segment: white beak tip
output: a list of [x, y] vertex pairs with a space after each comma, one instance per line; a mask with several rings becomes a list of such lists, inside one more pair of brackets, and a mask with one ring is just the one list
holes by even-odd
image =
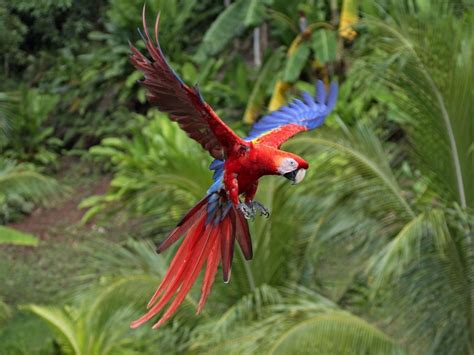
[[297, 184], [301, 182], [304, 178], [306, 173], [306, 169], [302, 169], [302, 168], [298, 170], [294, 180], [294, 183]]

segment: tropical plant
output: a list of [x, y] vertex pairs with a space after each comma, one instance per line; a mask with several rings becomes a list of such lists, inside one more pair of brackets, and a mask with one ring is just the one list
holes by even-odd
[[42, 94], [36, 89], [25, 88], [20, 89], [19, 93], [3, 94], [5, 98], [4, 103], [0, 108], [2, 112], [1, 115], [7, 118], [10, 121], [6, 142], [0, 147], [6, 157], [37, 163], [43, 165], [52, 164], [56, 162], [58, 149], [62, 144], [61, 140], [53, 136], [54, 127], [47, 125], [51, 113], [54, 109], [59, 100], [58, 96], [46, 94]]
[[212, 24], [206, 32], [196, 55], [198, 60], [203, 61], [208, 57], [215, 55], [222, 51], [232, 39], [241, 35], [245, 30], [259, 25], [266, 19], [266, 6], [271, 5], [274, 0], [257, 1], [259, 0], [237, 0], [220, 13], [216, 20]]
[[[278, 30], [283, 32], [282, 37], [288, 32], [293, 33], [293, 39], [289, 42], [285, 61], [277, 60], [279, 51], [274, 52], [260, 72], [251, 94], [248, 99], [243, 121], [248, 124], [253, 123], [263, 111], [264, 99], [271, 95], [271, 99], [267, 106], [270, 111], [274, 111], [284, 104], [291, 89], [295, 84], [304, 85], [299, 82], [301, 76], [308, 76], [312, 82], [314, 77], [318, 77], [329, 83], [329, 72], [333, 77], [337, 74], [334, 69], [337, 60], [341, 59], [342, 45], [338, 45], [337, 34], [335, 29], [333, 15], [327, 8], [321, 9], [304, 4], [299, 4], [294, 8], [277, 4], [269, 13], [269, 20]], [[300, 13], [297, 17], [296, 8], [300, 8]], [[342, 37], [346, 32], [341, 32]]]
[[0, 324], [1, 326], [3, 322], [10, 317], [11, 313], [11, 310], [9, 306], [0, 299]]
[[[41, 85], [47, 90], [61, 95], [62, 99], [57, 109], [57, 135], [63, 138], [67, 147], [86, 148], [99, 143], [102, 138], [118, 134], [127, 134], [130, 128], [130, 107], [141, 107], [145, 102], [144, 91], [135, 83], [141, 76], [128, 61], [129, 50], [128, 41], [137, 41], [138, 47], [143, 46], [137, 30], [137, 20], [141, 17], [143, 1], [113, 0], [103, 12], [102, 16], [105, 20], [102, 26], [97, 26], [87, 34], [88, 41], [77, 40], [58, 52], [58, 64], [44, 74], [46, 83]], [[212, 11], [195, 16], [196, 12], [201, 12], [206, 3], [200, 4], [196, 1], [186, 1], [184, 5], [176, 1], [153, 0], [146, 3], [146, 10], [150, 18], [161, 11], [162, 17], [161, 34], [167, 53], [173, 60], [184, 64], [183, 49], [192, 40], [187, 36], [189, 26], [196, 26], [201, 21], [212, 15]]]
[[[378, 120], [364, 120], [351, 128], [338, 120], [316, 136], [298, 138], [287, 144], [289, 149], [303, 150], [313, 168], [307, 182], [296, 191], [289, 192], [281, 183], [270, 178], [264, 182], [258, 198], [272, 209], [272, 219], [262, 224], [258, 219], [253, 225], [255, 260], [246, 264], [236, 255], [232, 284], [223, 287], [217, 283], [209, 301], [215, 311], [225, 303], [229, 312], [196, 326], [189, 344], [191, 349], [217, 349], [231, 352], [276, 350], [289, 351], [296, 341], [327, 352], [357, 348], [384, 353], [403, 352], [396, 339], [402, 339], [408, 350], [417, 353], [468, 353], [470, 347], [472, 256], [471, 244], [473, 217], [469, 209], [470, 189], [450, 191], [459, 179], [450, 137], [461, 153], [458, 158], [462, 173], [467, 176], [473, 171], [469, 157], [469, 145], [473, 138], [457, 127], [451, 136], [445, 118], [464, 124], [472, 109], [472, 93], [459, 77], [456, 82], [465, 90], [454, 95], [442, 94], [457, 90], [447, 81], [437, 80], [447, 78], [442, 69], [431, 68], [437, 63], [451, 63], [452, 73], [471, 72], [471, 23], [464, 17], [459, 24], [446, 30], [447, 23], [458, 23], [456, 18], [448, 13], [441, 14], [433, 7], [428, 17], [437, 26], [429, 34], [449, 33], [456, 36], [452, 49], [441, 58], [425, 53], [438, 48], [436, 36], [428, 42], [418, 42], [426, 37], [400, 32], [404, 28], [414, 29], [401, 21], [381, 23], [372, 19], [368, 30], [382, 36], [384, 47], [379, 46], [362, 59], [371, 65], [356, 65], [354, 70], [384, 79], [379, 69], [390, 79], [376, 82], [382, 89], [377, 99], [387, 103], [386, 92], [393, 92], [397, 100], [389, 100], [401, 117], [394, 118], [408, 137], [397, 146], [381, 140], [373, 126]], [[278, 291], [285, 285], [293, 294], [302, 286], [314, 294], [323, 293], [328, 300], [322, 302], [318, 295], [298, 313], [299, 301], [290, 301]], [[432, 159], [419, 160], [425, 150], [405, 161], [400, 159], [409, 146], [417, 147], [419, 138], [426, 149], [424, 136], [428, 130], [437, 138], [430, 150]], [[420, 10], [405, 11], [403, 21], [416, 21]], [[357, 112], [357, 106], [352, 106], [354, 110], [339, 111], [346, 116]], [[437, 165], [444, 166], [443, 176], [437, 170]], [[420, 58], [431, 58], [427, 67]], [[271, 287], [264, 297], [261, 288]], [[419, 119], [425, 122], [420, 132]], [[409, 51], [400, 52], [408, 43]], [[343, 117], [348, 123], [354, 120], [350, 117]], [[415, 84], [407, 79], [417, 77]], [[339, 337], [330, 336], [334, 330]]]
[[[157, 345], [163, 353], [179, 353], [183, 350], [190, 333], [190, 326], [194, 323], [189, 307], [181, 310], [174, 322], [164, 327], [160, 333], [149, 329], [132, 330], [129, 325], [131, 320], [139, 316], [141, 307], [166, 271], [165, 259], [157, 258], [152, 246], [147, 243], [129, 240], [123, 245], [112, 245], [108, 242], [95, 244], [87, 250], [94, 256], [85, 271], [83, 281], [89, 281], [81, 284], [71, 306], [59, 307], [46, 307], [34, 305], [24, 306], [24, 310], [30, 311], [45, 321], [55, 333], [55, 338], [60, 347], [61, 351], [76, 354], [154, 353]], [[102, 276], [100, 283], [94, 288], [90, 289], [90, 280], [96, 280], [97, 267], [101, 269]], [[194, 307], [195, 303], [188, 297], [188, 303]]]
[[217, 353], [224, 352], [233, 354], [246, 353], [314, 353], [329, 354], [372, 353], [389, 354], [404, 353], [403, 349], [392, 339], [374, 326], [357, 316], [342, 310], [335, 303], [313, 291], [302, 287], [287, 290], [283, 296], [278, 293], [273, 299], [268, 296], [269, 291], [262, 288], [244, 297], [221, 316], [212, 321], [205, 323], [196, 328], [190, 343], [193, 350], [204, 350]]
[[[55, 198], [65, 191], [64, 187], [60, 187], [56, 181], [37, 172], [31, 165], [23, 164], [18, 164], [14, 161], [0, 158], [0, 221], [4, 223], [12, 219], [19, 213], [28, 213], [34, 206], [41, 205], [46, 205], [53, 202]], [[23, 238], [25, 241], [30, 238]], [[15, 233], [10, 231], [11, 235]]]
[[[315, 239], [317, 232], [326, 227], [321, 221], [327, 217], [335, 230], [331, 232], [334, 237], [357, 231], [359, 236], [363, 236], [364, 226], [357, 227], [357, 220], [350, 223], [336, 223], [339, 214], [318, 217], [319, 213], [306, 207], [317, 204], [320, 199], [317, 195], [320, 191], [312, 186], [299, 192], [275, 178], [267, 178], [262, 184], [258, 199], [272, 209], [272, 218], [264, 221], [258, 219], [252, 224], [254, 244], [254, 261], [246, 262], [241, 254], [235, 255], [231, 285], [215, 284], [203, 322], [199, 322], [197, 328], [194, 324], [196, 317], [184, 318], [178, 317], [177, 322], [189, 323], [192, 335], [186, 347], [196, 350], [212, 349], [237, 353], [250, 351], [259, 352], [281, 347], [291, 347], [293, 336], [288, 335], [292, 329], [316, 329], [322, 334], [330, 335], [338, 331], [336, 325], [341, 325], [345, 330], [345, 343], [338, 343], [335, 337], [327, 338], [326, 342], [312, 343], [307, 346], [318, 346], [323, 352], [329, 349], [347, 349], [356, 346], [361, 350], [370, 348], [393, 353], [400, 350], [396, 341], [368, 321], [340, 309], [343, 305], [325, 299], [317, 294], [317, 282], [312, 275], [315, 266], [319, 261], [312, 252], [320, 247]], [[157, 270], [164, 270], [163, 258], [153, 254], [151, 249], [144, 255], [130, 255], [126, 248], [115, 251], [99, 251], [96, 259], [101, 260], [100, 269], [103, 275], [112, 274], [116, 283], [124, 286], [135, 274], [137, 269], [149, 274]], [[176, 197], [178, 192], [187, 193], [191, 184], [181, 184], [182, 179], [189, 176], [187, 170], [175, 170], [172, 179], [164, 181], [160, 188], [173, 188]], [[168, 141], [166, 145], [158, 145], [157, 152], [167, 148], [168, 153], [160, 156], [160, 165], [172, 166], [178, 162], [172, 154], [175, 146], [183, 147], [182, 142]], [[353, 278], [364, 267], [354, 270], [343, 286], [325, 288], [337, 299], [343, 299]], [[188, 154], [180, 157], [179, 166], [192, 165], [196, 156]], [[168, 206], [168, 216], [174, 203], [180, 204], [179, 200], [163, 200], [154, 202], [161, 207]], [[368, 254], [369, 237], [360, 242], [353, 236], [359, 248], [365, 247], [365, 258]], [[140, 173], [141, 178], [152, 173], [157, 177], [152, 181], [160, 181], [160, 169], [155, 169], [146, 174]], [[115, 192], [115, 199], [127, 205], [130, 201]], [[264, 337], [275, 322], [282, 325], [273, 329], [271, 337]], [[308, 301], [298, 301], [305, 292], [311, 296]], [[160, 278], [156, 278], [146, 288], [152, 290]], [[204, 164], [193, 175], [206, 173]], [[346, 269], [358, 264], [353, 256]], [[309, 164], [321, 164], [320, 159], [315, 156]], [[353, 250], [343, 250], [338, 256], [350, 255]], [[130, 285], [124, 288], [136, 293], [137, 288]], [[346, 209], [342, 215], [349, 215], [355, 211]], [[161, 264], [152, 267], [148, 266], [153, 260]], [[175, 128], [172, 124], [161, 121], [162, 125]], [[311, 287], [304, 292], [300, 292], [300, 287]], [[133, 262], [147, 267], [129, 265]], [[279, 291], [284, 286], [289, 291]], [[328, 148], [334, 142], [328, 140]], [[321, 207], [328, 204], [322, 200]], [[383, 240], [378, 243], [381, 249]], [[118, 152], [112, 151], [114, 157]], [[143, 198], [141, 202], [150, 200]]]
[[[102, 303], [98, 313], [96, 308], [94, 308], [95, 313], [90, 313], [89, 304], [84, 309], [68, 307], [64, 309], [57, 307], [45, 307], [32, 305], [22, 308], [32, 312], [46, 322], [57, 333], [56, 340], [62, 352], [76, 354], [80, 355], [84, 354], [112, 354], [117, 352], [135, 354], [141, 353], [139, 349], [146, 346], [146, 341], [150, 342], [147, 346], [151, 346], [151, 341], [143, 337], [138, 337], [138, 332], [134, 333], [127, 327], [126, 321], [134, 313], [125, 307], [120, 308], [115, 304], [113, 310], [107, 313], [105, 312], [106, 306]], [[120, 332], [117, 327], [117, 323], [121, 323]]]
[[[148, 234], [154, 234], [166, 227], [170, 227], [206, 190], [211, 183], [210, 174], [207, 168], [210, 160], [197, 143], [189, 139], [186, 135], [176, 124], [169, 122], [167, 117], [154, 111], [149, 114], [150, 121], [145, 124], [143, 128], [134, 130], [130, 139], [116, 138], [105, 138], [101, 145], [91, 148], [91, 153], [111, 161], [115, 168], [116, 172], [107, 195], [91, 197], [82, 203], [80, 207], [92, 207], [84, 216], [85, 221], [98, 212], [107, 209], [114, 214], [120, 210], [129, 212], [132, 217], [140, 217], [145, 223], [143, 231]], [[135, 115], [136, 120], [144, 122], [146, 117]], [[170, 208], [172, 200], [174, 206]]]
[[[414, 214], [403, 226], [394, 238], [372, 264], [376, 277], [376, 289], [389, 285], [394, 288], [384, 292], [391, 309], [400, 310], [392, 322], [403, 328], [407, 341], [416, 352], [427, 351], [442, 353], [463, 353], [472, 352], [474, 340], [469, 326], [472, 322], [472, 245], [469, 241], [472, 237], [473, 163], [469, 150], [473, 140], [472, 119], [474, 108], [471, 76], [474, 68], [471, 58], [474, 51], [474, 20], [470, 12], [455, 12], [463, 9], [444, 2], [435, 2], [430, 6], [406, 7], [395, 3], [389, 13], [395, 18], [371, 23], [374, 35], [381, 41], [371, 56], [370, 68], [394, 93], [398, 112], [404, 119], [404, 124], [414, 163], [423, 174], [424, 193], [416, 195], [411, 203]], [[430, 20], [433, 26], [424, 26]]]
[[0, 58], [3, 64], [3, 76], [7, 79], [10, 75], [10, 63], [24, 62], [24, 52], [20, 49], [20, 44], [23, 40], [27, 30], [25, 25], [20, 20], [17, 15], [13, 14], [10, 10], [5, 1], [1, 0], [0, 3], [0, 31], [5, 34], [0, 40]]
[[[64, 299], [64, 303], [46, 306], [30, 305], [24, 309], [44, 320], [54, 332], [57, 353], [287, 353], [466, 354], [474, 352], [473, 267], [473, 125], [474, 96], [473, 83], [474, 17], [470, 1], [323, 1], [254, 0], [186, 2], [156, 0], [146, 3], [150, 20], [161, 7], [163, 49], [175, 69], [189, 84], [200, 83], [203, 94], [225, 120], [240, 119], [244, 103], [249, 102], [245, 116], [250, 123], [264, 110], [269, 96], [271, 109], [280, 106], [297, 89], [313, 92], [314, 77], [327, 78], [338, 72], [340, 81], [339, 105], [321, 130], [292, 139], [284, 148], [302, 154], [312, 166], [304, 183], [293, 188], [275, 176], [262, 179], [257, 199], [271, 209], [271, 219], [251, 221], [255, 258], [248, 263], [236, 248], [230, 285], [217, 281], [201, 315], [193, 315], [200, 289], [196, 285], [176, 315], [158, 331], [128, 329], [130, 322], [141, 314], [148, 298], [162, 278], [174, 250], [158, 255], [149, 241], [100, 242], [85, 250], [90, 257], [73, 297]], [[89, 0], [52, 2], [46, 1], [0, 4], [0, 23], [10, 31], [0, 42], [18, 46], [10, 51], [19, 61], [6, 60], [10, 76], [25, 77], [42, 91], [62, 95], [46, 124], [71, 147], [102, 143], [89, 151], [95, 158], [112, 165], [113, 179], [107, 194], [87, 199], [81, 206], [89, 207], [85, 220], [102, 213], [131, 227], [132, 237], [146, 236], [154, 242], [164, 237], [185, 211], [203, 195], [211, 182], [207, 155], [174, 124], [153, 110], [142, 116], [129, 111], [145, 112], [144, 93], [134, 82], [140, 77], [128, 66], [126, 39], [133, 39], [143, 3], [129, 0], [115, 0], [95, 6]], [[7, 199], [7, 218], [30, 201], [40, 203], [58, 188], [33, 188], [44, 180], [29, 166], [0, 159], [0, 198]], [[257, 26], [271, 35], [260, 69], [237, 52], [247, 53], [256, 37], [249, 31]], [[17, 97], [0, 95], [0, 141], [12, 134]], [[45, 34], [40, 24], [41, 14], [58, 27]], [[10, 344], [0, 351], [17, 351], [15, 329]], [[305, 24], [298, 11], [304, 12], [311, 37], [301, 31]], [[18, 21], [34, 26], [26, 35]], [[69, 34], [62, 44], [58, 29]], [[24, 45], [37, 38], [35, 49]], [[357, 5], [362, 10], [357, 28]], [[337, 22], [339, 3], [342, 19]], [[88, 41], [79, 40], [88, 32]]]
[[14, 101], [9, 94], [5, 93], [0, 93], [0, 147], [6, 146], [8, 134], [11, 124], [11, 111], [14, 106]]

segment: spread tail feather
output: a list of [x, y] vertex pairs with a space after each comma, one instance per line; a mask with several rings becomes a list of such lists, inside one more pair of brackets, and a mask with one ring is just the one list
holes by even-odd
[[148, 313], [130, 324], [132, 328], [136, 328], [152, 318], [161, 311], [170, 303], [167, 309], [153, 328], [158, 328], [170, 318], [184, 300], [205, 264], [206, 268], [202, 284], [201, 295], [197, 308], [197, 313], [202, 311], [215, 279], [219, 263], [222, 259], [223, 278], [225, 282], [229, 282], [235, 240], [236, 238], [247, 260], [252, 258], [252, 248], [247, 221], [235, 207], [225, 208], [225, 200], [219, 212], [219, 218], [209, 218], [210, 211], [208, 205], [210, 195], [208, 195], [191, 209], [183, 218], [178, 225], [160, 245], [157, 251], [162, 252], [183, 236], [185, 237], [159, 286], [148, 303]]

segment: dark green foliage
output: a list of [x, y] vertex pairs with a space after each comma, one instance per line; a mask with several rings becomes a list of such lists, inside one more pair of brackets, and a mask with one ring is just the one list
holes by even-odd
[[47, 165], [55, 163], [57, 154], [62, 144], [61, 140], [53, 136], [54, 129], [51, 125], [50, 115], [59, 101], [59, 95], [41, 94], [38, 90], [22, 88], [18, 93], [9, 93], [8, 104], [3, 111], [4, 116], [8, 118], [9, 124], [4, 145], [0, 147], [3, 154], [7, 157], [35, 163], [39, 165]]
[[210, 56], [218, 54], [234, 38], [242, 34], [246, 29], [257, 26], [265, 20], [266, 13], [265, 8], [266, 5], [271, 5], [272, 0], [258, 1], [260, 0], [237, 0], [224, 10], [212, 24], [202, 40], [197, 56], [202, 61], [206, 60], [206, 56]]
[[[211, 182], [207, 167], [210, 163], [210, 159], [197, 143], [189, 139], [177, 124], [170, 122], [164, 115], [150, 112], [149, 121], [143, 128], [134, 130], [130, 139], [125, 140], [117, 137], [104, 139], [102, 144], [91, 149], [91, 153], [112, 162], [116, 173], [107, 195], [91, 197], [82, 203], [80, 207], [92, 207], [83, 218], [87, 220], [102, 210], [109, 210], [113, 213], [123, 212], [127, 210], [133, 216], [143, 218], [146, 226], [142, 231], [154, 235], [165, 227], [171, 227], [193, 203], [203, 195]], [[145, 117], [135, 116], [134, 120], [145, 121]]]

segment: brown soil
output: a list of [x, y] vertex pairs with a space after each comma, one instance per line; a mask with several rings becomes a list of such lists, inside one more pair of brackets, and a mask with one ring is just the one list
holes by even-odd
[[103, 177], [90, 184], [74, 187], [72, 191], [64, 198], [59, 201], [55, 206], [47, 208], [38, 208], [29, 215], [18, 222], [9, 224], [9, 226], [22, 231], [30, 233], [42, 239], [48, 239], [50, 231], [58, 227], [70, 226], [79, 223], [86, 210], [78, 208], [79, 203], [85, 198], [91, 196], [105, 193], [110, 183], [110, 177]]

